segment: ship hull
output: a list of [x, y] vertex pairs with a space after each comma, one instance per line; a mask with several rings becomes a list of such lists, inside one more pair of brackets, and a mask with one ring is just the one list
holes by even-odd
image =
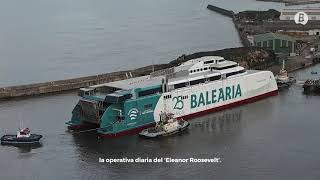
[[[218, 82], [220, 86], [217, 86], [217, 83], [213, 84], [208, 84], [200, 88], [196, 89], [189, 89], [181, 90], [177, 92], [170, 92], [173, 98], [164, 100], [168, 93], [164, 93], [161, 98], [160, 98], [154, 111], [155, 122], [159, 121], [157, 116], [161, 111], [172, 112], [176, 115], [175, 118], [182, 118], [186, 120], [189, 120], [195, 117], [198, 117], [206, 114], [223, 110], [246, 104], [255, 102], [278, 94], [278, 90], [276, 82], [272, 73], [267, 71], [259, 74], [259, 73], [251, 75], [246, 79], [243, 79], [243, 77], [235, 78], [223, 81]], [[238, 97], [235, 97], [236, 91], [231, 99], [224, 101], [214, 103], [210, 104], [209, 102], [207, 106], [198, 106], [192, 110], [191, 107], [190, 96], [195, 92], [208, 92], [205, 91], [213, 88], [218, 89], [223, 86], [227, 86], [229, 84], [233, 84], [236, 86], [234, 92], [238, 84], [242, 88], [241, 95], [238, 92]], [[104, 134], [102, 133], [98, 136], [103, 137], [117, 137], [130, 134], [133, 134], [153, 125], [154, 124], [148, 124], [148, 125], [140, 127], [122, 131], [118, 133], [110, 134]], [[184, 99], [184, 103], [185, 109], [181, 107], [177, 108], [176, 100], [173, 100], [174, 97], [179, 97], [181, 96], [188, 96], [188, 98]], [[252, 84], [243, 84], [249, 81]]]
[[[189, 121], [193, 118], [199, 117], [207, 114], [210, 113], [221, 111], [226, 109], [233, 108], [238, 106], [255, 102], [272, 96], [276, 96], [278, 94], [278, 90], [274, 90], [276, 91], [273, 91], [263, 94], [247, 99], [240, 101], [228, 104], [218, 107], [190, 114], [183, 116], [177, 117], [178, 119], [182, 118]], [[111, 134], [107, 134], [99, 133], [99, 137], [102, 138], [114, 138], [123, 136], [136, 134], [144, 129], [151, 127], [155, 125], [155, 123], [137, 128], [132, 129], [123, 131], [118, 133]]]
[[184, 117], [191, 117], [197, 114], [203, 114], [207, 112], [212, 112], [259, 100], [269, 96], [276, 95], [278, 91], [278, 88], [274, 77], [272, 73], [268, 71], [260, 71], [241, 76], [227, 79], [210, 83], [206, 83], [191, 87], [165, 93], [161, 96], [166, 97], [169, 95], [170, 98], [160, 98], [154, 111], [154, 118], [156, 122], [160, 120], [161, 111], [169, 112], [174, 114], [175, 118]]
[[[107, 110], [102, 118], [98, 132], [100, 137], [106, 137], [110, 138], [133, 134], [135, 134], [140, 131], [153, 125], [160, 120], [160, 113], [165, 112], [174, 114], [174, 118], [178, 118], [189, 119], [209, 113], [218, 111], [253, 102], [278, 94], [278, 89], [276, 81], [272, 73], [268, 71], [249, 71], [249, 73], [237, 76], [226, 78], [220, 80], [192, 85], [182, 88], [175, 89], [161, 94], [157, 94], [140, 99], [133, 100], [124, 103], [124, 113], [126, 116], [125, 120], [115, 124], [108, 128], [108, 124], [102, 122], [106, 122], [113, 116], [107, 116], [107, 115], [113, 115]], [[131, 112], [136, 112], [133, 117]], [[113, 106], [109, 110], [115, 109]], [[154, 109], [145, 109], [150, 107]]]

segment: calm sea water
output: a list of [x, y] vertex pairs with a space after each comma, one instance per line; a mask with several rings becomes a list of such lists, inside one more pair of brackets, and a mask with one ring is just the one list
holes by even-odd
[[[73, 93], [27, 99], [0, 102], [0, 134], [13, 133], [21, 123], [44, 135], [42, 147], [27, 148], [0, 146], [0, 169], [1, 179], [11, 180], [22, 179], [93, 179], [219, 179], [280, 179], [320, 179], [319, 169], [320, 161], [318, 154], [320, 150], [319, 135], [319, 96], [306, 96], [302, 94], [302, 87], [298, 83], [289, 90], [282, 92], [277, 96], [254, 103], [193, 119], [189, 131], [177, 136], [156, 140], [142, 139], [135, 135], [116, 139], [98, 139], [95, 133], [75, 134], [67, 132], [64, 122], [68, 121], [78, 97]], [[189, 0], [161, 1], [150, 0], [132, 1], [119, 1], [58, 0], [54, 1], [42, 0], [19, 1], [15, 0], [7, 1], [1, 0], [0, 11], [0, 86], [60, 79], [112, 71], [156, 63], [167, 62], [184, 53], [241, 46], [232, 22], [227, 18], [206, 10], [206, 5], [210, 3], [234, 10], [281, 8], [279, 4], [257, 2], [250, 0], [193, 1]], [[99, 158], [153, 158], [157, 157], [186, 158], [221, 158], [221, 163], [151, 163], [120, 163], [110, 164], [97, 162]], [[320, 71], [320, 65], [294, 73], [299, 81], [311, 77], [310, 70]]]
[[14, 0], [0, 0], [0, 87], [12, 85], [32, 83], [76, 77], [139, 67], [156, 63], [166, 63], [181, 55], [200, 51], [213, 50], [241, 46], [237, 33], [230, 19], [205, 9], [209, 3], [235, 10], [256, 9], [262, 10], [270, 8], [281, 8], [280, 4], [257, 2], [250, 0], [203, 0], [199, 1], [189, 0], [141, 0], [137, 1], [111, 0], [30, 0], [26, 1]]

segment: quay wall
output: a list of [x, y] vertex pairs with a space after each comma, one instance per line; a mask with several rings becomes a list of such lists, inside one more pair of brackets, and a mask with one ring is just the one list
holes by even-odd
[[[297, 57], [289, 57], [286, 61], [285, 70], [286, 68], [287, 72], [293, 72], [297, 70], [303, 69], [314, 65], [318, 63], [318, 62], [311, 58], [307, 59], [303, 57], [295, 56]], [[265, 68], [271, 71], [275, 74], [278, 74], [280, 70], [283, 67], [280, 65], [274, 65], [267, 68]]]

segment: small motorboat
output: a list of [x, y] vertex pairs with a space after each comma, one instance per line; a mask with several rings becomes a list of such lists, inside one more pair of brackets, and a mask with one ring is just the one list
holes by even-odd
[[145, 137], [149, 138], [153, 138], [161, 136], [167, 136], [175, 134], [183, 131], [187, 129], [190, 124], [186, 121], [182, 119], [179, 119], [173, 118], [173, 114], [165, 114], [165, 118], [161, 118], [161, 120], [157, 123], [155, 127], [153, 127], [145, 129], [139, 133], [139, 135]]
[[1, 144], [4, 145], [16, 145], [39, 144], [42, 137], [42, 135], [35, 134], [31, 134], [31, 132], [29, 128], [23, 128], [23, 129], [18, 130], [16, 135], [5, 135], [1, 137]]
[[311, 74], [315, 75], [318, 74], [316, 71], [311, 71]]

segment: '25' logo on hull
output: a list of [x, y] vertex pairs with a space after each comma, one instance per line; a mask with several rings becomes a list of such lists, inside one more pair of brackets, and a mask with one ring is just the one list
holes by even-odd
[[176, 96], [178, 97], [173, 97], [172, 101], [174, 102], [174, 108], [172, 109], [178, 109], [179, 110], [183, 109], [184, 105], [184, 102], [182, 100], [182, 96]]

